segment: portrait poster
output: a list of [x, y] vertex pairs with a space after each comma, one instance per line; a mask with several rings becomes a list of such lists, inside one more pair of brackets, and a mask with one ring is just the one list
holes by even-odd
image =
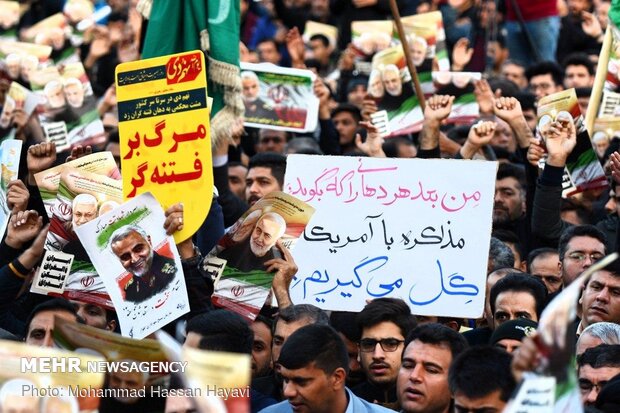
[[[69, 273], [63, 286], [57, 285], [63, 289], [62, 295], [67, 298], [96, 304], [112, 310], [113, 306], [104, 284], [76, 233], [77, 228], [114, 209], [122, 203], [122, 184], [119, 180], [95, 173], [83, 171], [72, 167], [66, 167], [61, 171], [57, 195], [57, 202], [51, 219], [46, 241], [46, 249], [52, 251], [60, 251], [73, 256]], [[31, 291], [41, 293], [40, 289], [33, 285]], [[51, 289], [49, 295], [56, 294], [57, 290]]]
[[[92, 389], [94, 393], [103, 387], [105, 373], [97, 371], [89, 371], [88, 363], [97, 363], [105, 360], [93, 355], [52, 348], [29, 345], [19, 342], [0, 340], [0, 393], [6, 396], [0, 402], [0, 411], [25, 411], [42, 412], [53, 411], [72, 412], [96, 410], [99, 404], [99, 397], [81, 397], [82, 393]], [[70, 358], [75, 369], [68, 368], [67, 364], [64, 372], [60, 367], [51, 373], [35, 372], [24, 363], [35, 361], [40, 358], [49, 358], [62, 362]], [[57, 391], [44, 391], [51, 388], [58, 389]]]
[[369, 77], [368, 94], [376, 102], [379, 112], [384, 109], [387, 113], [391, 132], [389, 136], [394, 136], [421, 131], [424, 118], [418, 98], [415, 93], [407, 67], [402, 47], [400, 45], [383, 50], [372, 58], [372, 70]]
[[192, 51], [183, 53], [119, 64], [116, 69], [116, 90], [118, 106], [121, 163], [123, 174], [123, 192], [125, 201], [143, 193], [150, 191], [165, 209], [181, 201], [184, 205], [184, 228], [175, 234], [176, 241], [180, 242], [192, 236], [204, 222], [211, 205], [213, 184], [210, 131], [205, 58], [201, 51]]
[[[317, 210], [299, 240], [293, 254], [299, 269], [290, 287], [291, 300], [297, 304], [312, 304], [326, 310], [360, 312], [369, 300], [381, 297], [400, 298], [408, 304], [415, 315], [479, 318], [483, 312], [497, 162], [464, 160], [374, 158], [297, 155], [288, 155], [284, 188], [286, 192], [313, 206]], [[475, 176], [476, 180], [463, 180], [462, 176]]]
[[[446, 36], [441, 11], [434, 11], [426, 13], [403, 17], [401, 20], [406, 33], [410, 35], [414, 34], [422, 37], [426, 40], [427, 46], [427, 58], [433, 57], [433, 61], [437, 63], [433, 65], [433, 70], [444, 71], [450, 71], [450, 66], [449, 55], [446, 44]], [[397, 29], [394, 25], [394, 38], [398, 39]], [[433, 25], [435, 30], [430, 30]], [[434, 32], [434, 36], [430, 35]]]
[[537, 138], [544, 143], [545, 133], [551, 122], [563, 119], [573, 122], [577, 135], [577, 142], [571, 153], [566, 160], [566, 167], [577, 190], [567, 195], [571, 196], [589, 189], [608, 188], [608, 181], [594, 149], [585, 123], [585, 119], [580, 110], [575, 89], [569, 89], [543, 97], [538, 103], [537, 116], [538, 120], [536, 134]]
[[226, 308], [239, 314], [252, 322], [265, 303], [271, 289], [274, 273], [267, 272], [266, 262], [284, 256], [276, 243], [280, 241], [282, 248], [292, 249], [300, 237], [314, 212], [314, 208], [292, 196], [281, 192], [271, 192], [257, 202], [235, 223], [203, 261], [203, 270], [214, 279], [214, 293], [211, 300], [215, 306]]
[[156, 199], [149, 193], [145, 193], [125, 203], [114, 210], [76, 228], [77, 235], [87, 252], [112, 300], [119, 319], [122, 335], [130, 338], [141, 339], [190, 311], [189, 304], [183, 271], [179, 254], [172, 236], [167, 236], [163, 227], [165, 220], [164, 213]]
[[481, 79], [481, 73], [473, 72], [433, 72], [434, 94], [455, 96], [451, 112], [447, 120], [448, 123], [461, 124], [470, 124], [479, 117], [479, 107], [474, 92], [474, 82]]
[[97, 107], [97, 102], [90, 83], [81, 62], [64, 64], [61, 68], [53, 66], [37, 70], [31, 74], [31, 82], [32, 90], [37, 92], [41, 97], [42, 102], [39, 118], [46, 140], [55, 143], [58, 151], [67, 150], [78, 143], [83, 146], [101, 144], [106, 140], [103, 125]]
[[80, 171], [93, 173], [111, 178], [119, 181], [122, 177], [112, 154], [107, 152], [97, 152], [51, 168], [35, 174], [35, 181], [39, 190], [48, 218], [51, 220], [58, 207], [59, 203], [57, 195], [62, 171], [66, 168], [74, 168]]
[[297, 132], [306, 132], [315, 130], [317, 122], [319, 101], [313, 91], [313, 83], [316, 78], [315, 74], [309, 70], [286, 68], [264, 63], [260, 64], [241, 63], [241, 75], [243, 90], [243, 97], [245, 108], [244, 125], [249, 127], [264, 128]]
[[6, 228], [11, 215], [11, 211], [7, 202], [7, 198], [8, 184], [13, 180], [18, 179], [18, 175], [22, 145], [22, 141], [14, 139], [5, 139], [0, 145], [0, 166], [1, 170], [0, 181], [0, 234], [5, 234]]
[[39, 96], [38, 96], [17, 82], [13, 81], [10, 85], [9, 89], [5, 96], [4, 104], [0, 113], [0, 130], [6, 130], [12, 127], [14, 116], [14, 111], [17, 109], [23, 110], [25, 114], [29, 117], [38, 105], [39, 101]]
[[79, 55], [77, 49], [71, 42], [72, 27], [70, 26], [66, 16], [62, 13], [57, 13], [39, 21], [33, 25], [23, 30], [21, 37], [25, 40], [39, 45], [50, 46], [52, 49], [51, 58], [55, 64], [61, 65], [80, 62]]

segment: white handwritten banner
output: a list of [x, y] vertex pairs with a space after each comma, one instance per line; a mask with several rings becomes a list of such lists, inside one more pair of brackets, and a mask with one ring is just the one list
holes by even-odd
[[289, 155], [284, 190], [311, 205], [317, 210], [299, 240], [294, 255], [299, 270], [291, 286], [292, 302], [313, 304], [328, 310], [360, 311], [368, 300], [381, 297], [403, 298], [415, 314], [475, 318], [481, 316], [484, 303], [486, 274], [491, 227], [495, 179], [497, 163], [486, 161], [391, 159]]

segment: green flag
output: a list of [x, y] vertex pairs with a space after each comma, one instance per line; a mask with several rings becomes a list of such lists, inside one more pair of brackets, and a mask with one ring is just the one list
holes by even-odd
[[620, 0], [612, 0], [610, 9], [609, 10], [608, 14], [610, 21], [612, 21], [616, 27], [620, 27]]
[[230, 135], [230, 125], [243, 114], [244, 107], [241, 98], [241, 90], [239, 62], [240, 16], [239, 1], [227, 0], [140, 0], [138, 8], [145, 17], [149, 19], [143, 50], [142, 57], [147, 58], [200, 49], [206, 52], [207, 58], [208, 95], [214, 99], [211, 111], [211, 137], [213, 145], [221, 139], [228, 139]]

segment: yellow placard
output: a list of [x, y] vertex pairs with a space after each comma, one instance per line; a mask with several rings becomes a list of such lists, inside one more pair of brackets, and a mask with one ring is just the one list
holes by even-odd
[[116, 70], [116, 90], [118, 103], [121, 161], [123, 181], [123, 195], [126, 200], [145, 192], [151, 192], [165, 209], [181, 201], [184, 205], [184, 229], [174, 235], [177, 243], [191, 237], [203, 223], [208, 213], [212, 199], [213, 183], [206, 70], [204, 55], [199, 50], [178, 54], [126, 63], [119, 65]]

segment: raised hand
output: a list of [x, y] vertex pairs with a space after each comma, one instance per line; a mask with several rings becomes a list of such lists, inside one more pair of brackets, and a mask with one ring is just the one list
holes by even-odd
[[527, 159], [530, 164], [535, 167], [538, 167], [540, 159], [542, 159], [546, 152], [542, 146], [539, 140], [535, 138], [531, 138], [529, 141], [530, 143], [527, 154]]
[[517, 120], [523, 118], [523, 112], [520, 103], [516, 98], [512, 97], [500, 97], [493, 100], [493, 111], [497, 117], [505, 121], [510, 125]]
[[426, 101], [426, 106], [424, 112], [424, 116], [425, 120], [432, 121], [440, 122], [446, 119], [450, 115], [455, 97], [447, 95], [434, 95]]
[[27, 166], [30, 174], [34, 175], [39, 172], [50, 168], [56, 160], [56, 145], [52, 142], [46, 142], [30, 146], [27, 155]]
[[466, 38], [460, 38], [456, 43], [453, 48], [452, 55], [452, 71], [462, 71], [465, 67], [470, 61], [474, 53], [474, 49], [469, 47], [469, 40]]
[[488, 144], [492, 139], [497, 125], [495, 122], [489, 121], [483, 121], [475, 124], [471, 127], [467, 138], [470, 143], [478, 147]]
[[294, 67], [304, 66], [304, 62], [305, 46], [302, 38], [297, 27], [294, 27], [286, 33], [286, 45]]
[[11, 247], [17, 249], [21, 249], [24, 244], [34, 239], [41, 230], [43, 223], [43, 218], [39, 216], [37, 212], [33, 210], [29, 210], [25, 211], [20, 211], [12, 214], [7, 227], [7, 235], [5, 241], [6, 244]]
[[70, 155], [66, 158], [66, 162], [69, 162], [82, 157], [88, 155], [92, 154], [92, 148], [93, 147], [89, 146], [84, 147], [80, 145], [76, 145], [76, 146], [72, 148]]
[[8, 185], [7, 198], [7, 202], [8, 206], [12, 213], [16, 213], [21, 211], [25, 211], [27, 207], [29, 199], [29, 192], [25, 185], [20, 179], [11, 181]]
[[386, 156], [382, 148], [383, 140], [380, 136], [379, 132], [375, 125], [374, 126], [371, 122], [363, 121], [358, 124], [367, 130], [367, 136], [365, 142], [363, 142], [360, 134], [356, 134], [355, 141], [356, 147], [360, 150], [366, 154], [371, 157], [386, 157]]
[[597, 39], [604, 34], [603, 30], [598, 19], [592, 14], [583, 10], [581, 14], [582, 20], [582, 28], [585, 34], [589, 36]]
[[576, 131], [572, 118], [564, 117], [560, 114], [557, 120], [548, 125], [542, 133], [549, 156], [546, 164], [559, 167], [565, 167], [566, 161], [576, 144]]
[[285, 308], [292, 304], [289, 294], [289, 287], [294, 277], [298, 270], [298, 268], [289, 250], [278, 239], [276, 246], [282, 254], [282, 258], [275, 258], [265, 262], [266, 270], [268, 272], [275, 272], [275, 275], [273, 279], [272, 286], [279, 308]]
[[474, 82], [474, 95], [476, 96], [476, 100], [479, 106], [480, 114], [489, 114], [493, 113], [494, 103], [494, 95], [492, 90], [489, 84], [486, 79], [482, 79]]

